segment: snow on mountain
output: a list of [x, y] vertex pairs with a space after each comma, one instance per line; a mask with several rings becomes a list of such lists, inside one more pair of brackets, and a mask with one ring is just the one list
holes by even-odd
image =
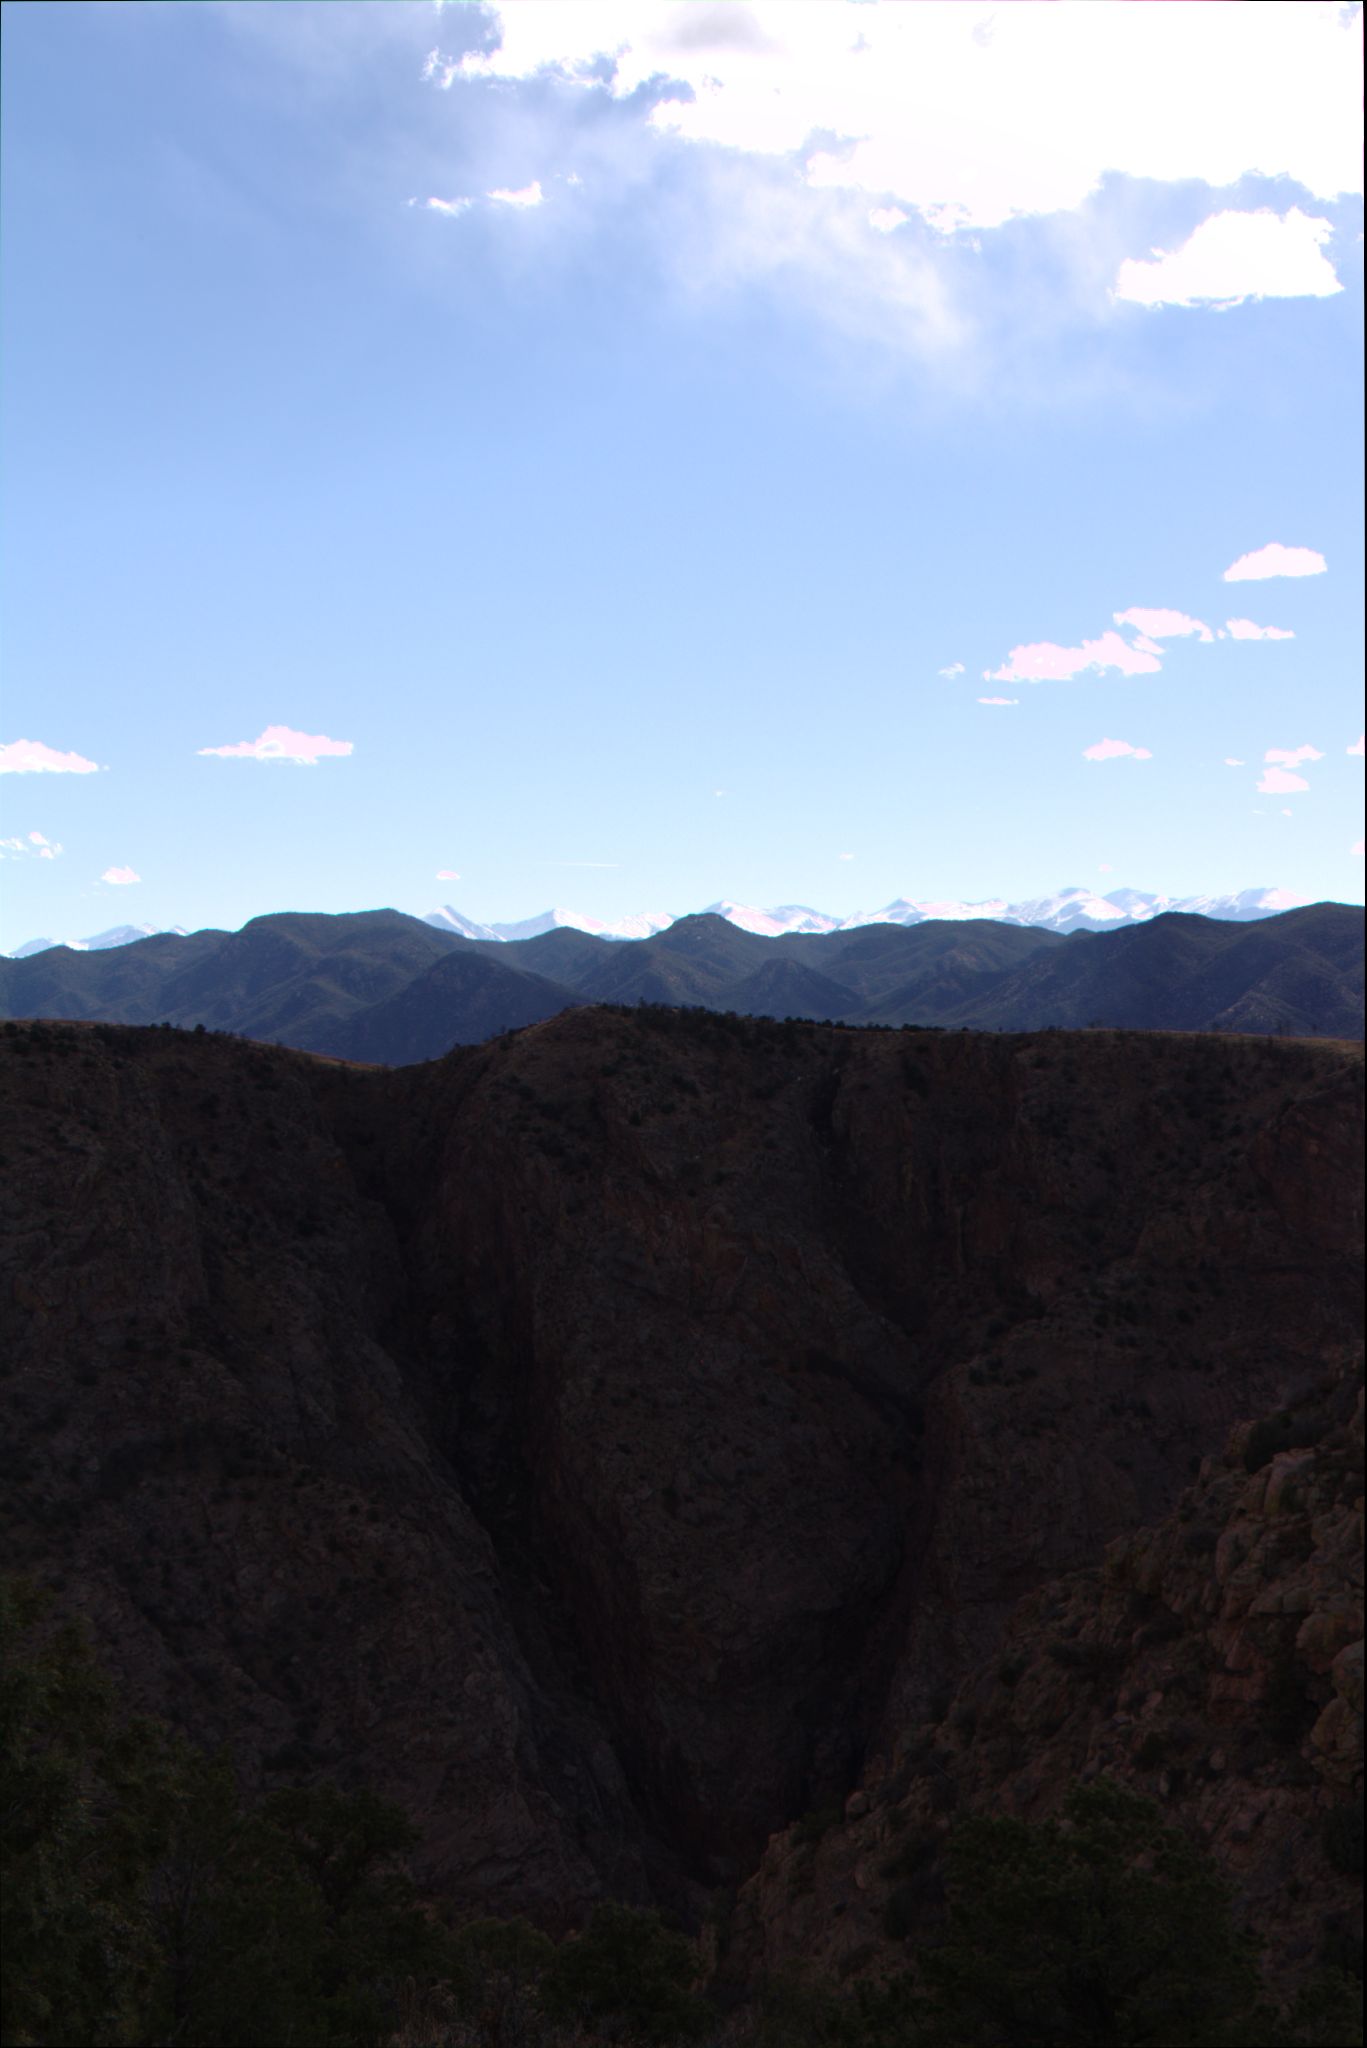
[[[928, 920], [994, 920], [1061, 932], [1114, 930], [1174, 911], [1230, 921], [1252, 921], [1298, 907], [1310, 900], [1283, 888], [1253, 888], [1230, 894], [1173, 898], [1123, 887], [1100, 893], [1074, 885], [1048, 896], [1011, 903], [1001, 898], [970, 902], [953, 899], [896, 899], [881, 909], [840, 918], [798, 904], [766, 909], [722, 899], [707, 906], [705, 914], [722, 916], [740, 928], [760, 936], [833, 932], [884, 923], [912, 926]], [[647, 938], [678, 921], [673, 914], [658, 912], [629, 915], [608, 923], [559, 906], [517, 923], [483, 924], [446, 905], [425, 915], [424, 922], [470, 940], [514, 942], [566, 927], [607, 939], [626, 941]], [[75, 951], [103, 950], [154, 935], [187, 935], [181, 926], [121, 925], [78, 941], [35, 937], [7, 956], [19, 960], [62, 944]]]
[[608, 924], [573, 911], [557, 907], [520, 922], [485, 925], [466, 918], [449, 905], [424, 916], [423, 921], [438, 928], [451, 930], [466, 938], [490, 941], [515, 942], [539, 936], [555, 929], [570, 928], [608, 939], [635, 939], [648, 937], [677, 921], [672, 913], [648, 913], [634, 914]]
[[468, 940], [497, 941], [500, 937], [499, 931], [492, 927], [478, 923], [465, 917], [451, 906], [447, 905], [425, 915], [423, 921], [439, 929], [449, 930]]
[[55, 940], [47, 937], [36, 938], [15, 949], [8, 957], [19, 960], [61, 946], [74, 951], [95, 951], [125, 945], [146, 937], [162, 935], [187, 936], [186, 927], [164, 927], [148, 924], [123, 924], [82, 939]]
[[759, 936], [776, 936], [786, 933], [820, 933], [841, 928], [841, 920], [813, 910], [805, 906], [788, 905], [766, 910], [723, 899], [707, 906], [704, 914], [718, 915], [742, 929]]

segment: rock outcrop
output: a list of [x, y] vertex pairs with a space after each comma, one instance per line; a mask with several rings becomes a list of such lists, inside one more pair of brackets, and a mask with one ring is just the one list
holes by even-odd
[[1317, 1962], [1360, 1965], [1363, 1714], [1363, 1400], [1360, 1351], [1278, 1415], [1238, 1426], [1163, 1522], [1111, 1542], [1101, 1565], [1044, 1583], [1016, 1606], [991, 1657], [965, 1675], [939, 1720], [896, 1728], [842, 1806], [776, 1834], [731, 1915], [718, 1961], [722, 1979], [747, 1984], [802, 1964], [834, 1978], [895, 1974], [917, 1942], [933, 1939], [942, 1916], [941, 1849], [956, 1815], [985, 1811], [1038, 1819], [1059, 1809], [1070, 1786], [1107, 1773], [1157, 1800], [1207, 1849], [1233, 1882], [1239, 1915], [1262, 1936], [1271, 1979], [1292, 1984]]

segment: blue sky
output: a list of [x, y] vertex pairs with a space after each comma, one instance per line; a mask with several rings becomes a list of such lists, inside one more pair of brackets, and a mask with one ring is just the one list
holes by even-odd
[[1272, 884], [1304, 898], [1362, 899], [1360, 9], [1312, 4], [781, 5], [515, 0], [510, 6], [10, 3], [4, 59], [4, 654], [0, 946], [131, 922], [234, 926], [266, 910], [456, 906], [487, 922], [567, 903], [601, 919], [733, 899], [854, 914], [896, 898], [1024, 898], [1072, 884], [1194, 895]]

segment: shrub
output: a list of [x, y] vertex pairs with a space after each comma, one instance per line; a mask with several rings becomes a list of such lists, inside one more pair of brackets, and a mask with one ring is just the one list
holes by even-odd
[[1226, 1888], [1208, 1860], [1148, 1800], [1104, 1777], [1069, 1794], [1062, 1819], [1035, 1825], [1012, 1819], [973, 1818], [956, 1829], [949, 1847], [950, 1920], [947, 1940], [923, 1959], [933, 2004], [936, 2041], [1050, 2044], [1050, 2048], [1138, 2048], [1138, 2044], [1177, 2043], [1193, 2048], [1229, 2041], [1233, 2024], [1254, 2013], [1257, 1985], [1247, 1944], [1234, 1930]]
[[709, 2006], [690, 1989], [698, 1968], [696, 1953], [686, 1938], [665, 1928], [658, 1913], [642, 1911], [618, 1903], [597, 1904], [585, 1931], [559, 1945], [541, 1983], [541, 2006], [548, 2017], [592, 2028], [629, 2030], [642, 2042], [668, 2043], [696, 2037], [710, 2030], [713, 2017]]
[[793, 1826], [793, 1840], [801, 1846], [812, 1846], [819, 1842], [830, 1829], [839, 1823], [842, 1817], [842, 1807], [837, 1803], [828, 1803], [805, 1813]]

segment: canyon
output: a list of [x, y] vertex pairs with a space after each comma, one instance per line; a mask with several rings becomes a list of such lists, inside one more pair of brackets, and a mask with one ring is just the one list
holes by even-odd
[[[250, 1781], [369, 1783], [416, 1817], [420, 1881], [458, 1914], [520, 1914], [561, 1933], [602, 1896], [659, 1905], [689, 1928], [730, 1899], [714, 1967], [740, 1984], [807, 1954], [852, 1973], [884, 1967], [935, 1903], [916, 1883], [953, 1811], [1049, 1812], [1075, 1776], [1120, 1769], [1168, 1800], [1217, 1846], [1286, 1968], [1349, 1901], [1343, 1876], [1312, 1861], [1322, 1819], [1361, 1784], [1361, 1570], [1349, 1561], [1360, 1518], [1361, 1047], [1344, 1041], [1170, 1032], [857, 1030], [653, 1006], [580, 1006], [427, 1064], [384, 1070], [198, 1031], [46, 1021], [0, 1027], [6, 1165], [0, 1245], [7, 1560], [49, 1584], [135, 1700], [206, 1745], [229, 1741]], [[891, 1934], [882, 1870], [905, 1832], [910, 1903]], [[1295, 1693], [1293, 1740], [1258, 1735], [1278, 1685]], [[1277, 1415], [1266, 1460], [1250, 1462], [1251, 1425]]]

